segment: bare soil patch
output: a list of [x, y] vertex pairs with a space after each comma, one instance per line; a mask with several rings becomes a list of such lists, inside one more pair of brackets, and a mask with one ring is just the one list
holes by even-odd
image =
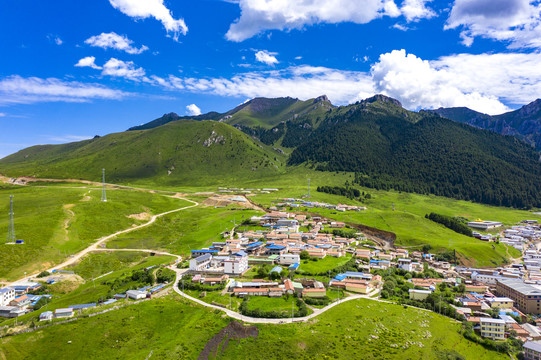
[[209, 358], [217, 358], [217, 353], [221, 344], [221, 351], [226, 350], [230, 340], [237, 340], [252, 337], [257, 338], [259, 333], [257, 326], [246, 326], [236, 321], [232, 321], [210, 340], [205, 346], [198, 359], [201, 360], [208, 360]]
[[150, 220], [151, 216], [152, 215], [147, 212], [143, 212], [141, 213], [133, 214], [126, 216], [129, 218], [135, 219], [138, 220]]

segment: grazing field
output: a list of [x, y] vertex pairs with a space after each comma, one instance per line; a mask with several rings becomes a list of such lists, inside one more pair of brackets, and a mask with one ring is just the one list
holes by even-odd
[[0, 214], [6, 214], [0, 218], [0, 233], [5, 240], [8, 227], [9, 195], [14, 195], [15, 230], [18, 239], [22, 239], [26, 242], [21, 245], [5, 245], [3, 240], [0, 245], [0, 280], [14, 280], [23, 276], [25, 272], [29, 274], [51, 267], [88, 246], [99, 238], [130, 227], [147, 222], [151, 215], [190, 205], [192, 204], [184, 200], [147, 192], [107, 189], [108, 202], [101, 202], [101, 189], [80, 187], [70, 188], [61, 187], [13, 186], [1, 185], [0, 190]]
[[132, 266], [143, 261], [151, 255], [144, 252], [112, 251], [110, 252], [105, 252], [91, 253], [85, 257], [78, 263], [65, 269], [72, 271], [86, 280], [95, 278], [111, 271], [121, 270]]
[[283, 297], [274, 298], [265, 296], [250, 296], [248, 299], [248, 309], [253, 310], [258, 309], [262, 311], [277, 311], [282, 312], [291, 313], [292, 308], [295, 312], [298, 308], [296, 304], [296, 297], [292, 296], [287, 298]]
[[[214, 358], [223, 359], [282, 359], [286, 358], [331, 359], [463, 359], [495, 360], [509, 358], [503, 355], [486, 349], [465, 339], [459, 332], [460, 324], [439, 315], [411, 308], [406, 309], [397, 305], [365, 300], [353, 300], [339, 305], [307, 323], [271, 325], [257, 325], [259, 332], [258, 337], [245, 339], [234, 339], [223, 345]], [[196, 359], [210, 339], [230, 322], [220, 311], [207, 309], [190, 303], [175, 294], [152, 300], [67, 324], [54, 326], [34, 332], [0, 339], [0, 357], [14, 360], [31, 358], [48, 359], [68, 358], [73, 359], [146, 359], [152, 351], [152, 358], [163, 359]]]
[[339, 258], [330, 256], [326, 256], [325, 258], [312, 260], [313, 259], [305, 260], [301, 260], [301, 263], [299, 267], [298, 273], [305, 273], [316, 274], [326, 272], [333, 269], [341, 266], [347, 263], [351, 258], [351, 254], [347, 253], [346, 256], [340, 257]]
[[245, 210], [233, 205], [221, 208], [199, 206], [165, 216], [159, 219], [152, 225], [120, 236], [108, 242], [106, 247], [113, 248], [135, 248], [163, 250], [178, 254], [183, 254], [189, 256], [190, 251], [211, 245], [213, 241], [220, 241], [222, 232], [231, 230], [234, 226], [234, 221], [238, 224], [261, 212], [250, 210]]
[[[115, 271], [95, 281], [91, 279], [85, 282], [72, 277], [72, 280], [61, 281], [51, 285], [47, 285], [48, 293], [53, 295], [53, 299], [47, 306], [18, 318], [16, 322], [37, 321], [40, 313], [47, 310], [51, 310], [68, 307], [72, 305], [96, 302], [101, 298], [109, 297], [117, 293], [126, 291], [133, 287], [141, 287], [137, 281], [128, 282], [116, 288], [104, 283], [127, 275], [133, 271], [143, 269], [150, 266], [166, 264], [176, 259], [170, 256], [150, 256], [145, 258], [136, 265], [128, 266]], [[0, 326], [11, 324], [16, 320], [1, 318]]]
[[431, 245], [436, 252], [446, 249], [456, 249], [463, 263], [474, 266], [497, 266], [509, 261], [510, 257], [519, 257], [521, 252], [501, 244], [487, 243], [459, 234], [425, 218], [426, 214], [433, 212], [445, 215], [463, 217], [470, 220], [480, 219], [499, 221], [506, 225], [511, 225], [526, 219], [537, 219], [541, 221], [541, 217], [529, 211], [483, 205], [475, 203], [430, 195], [423, 195], [391, 191], [380, 191], [368, 188], [356, 187], [362, 192], [369, 193], [372, 198], [361, 202], [344, 197], [315, 191], [318, 186], [329, 185], [344, 186], [345, 181], [353, 181], [353, 174], [315, 172], [299, 168], [287, 175], [277, 179], [271, 184], [266, 181], [265, 186], [280, 188], [279, 192], [268, 194], [257, 194], [250, 199], [264, 206], [271, 206], [273, 201], [283, 198], [298, 198], [307, 193], [307, 178], [311, 179], [310, 200], [338, 204], [362, 205], [368, 207], [366, 211], [341, 213], [326, 209], [313, 208], [307, 209], [294, 209], [298, 211], [304, 210], [349, 223], [365, 225], [392, 232], [397, 235], [396, 245], [419, 249], [425, 244]]

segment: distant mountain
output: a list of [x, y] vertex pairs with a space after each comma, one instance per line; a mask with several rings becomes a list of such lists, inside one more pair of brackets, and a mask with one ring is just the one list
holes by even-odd
[[[438, 195], [490, 204], [522, 208], [541, 207], [541, 167], [539, 154], [530, 146], [512, 136], [504, 136], [447, 119], [451, 117], [464, 120], [474, 118], [488, 123], [495, 118], [465, 108], [441, 109], [436, 112], [410, 112], [396, 100], [380, 94], [351, 105], [334, 107], [325, 96], [303, 101], [287, 97], [275, 99], [255, 98], [225, 113], [210, 113], [190, 118], [171, 113], [132, 130], [71, 144], [34, 146], [0, 160], [0, 172], [7, 176], [32, 175], [40, 177], [98, 179], [104, 166], [110, 182], [133, 182], [139, 180], [168, 184], [204, 184], [279, 175], [288, 170], [284, 166], [305, 166], [324, 171], [347, 171], [356, 173], [355, 183], [368, 187]], [[537, 116], [536, 104], [505, 115], [505, 124], [524, 124]]]
[[439, 195], [490, 204], [519, 207], [541, 206], [541, 166], [539, 162], [539, 154], [526, 144], [514, 138], [478, 129], [425, 112], [415, 113], [403, 109], [397, 101], [380, 96], [333, 111], [305, 141], [293, 150], [289, 159], [289, 165], [308, 164], [322, 171], [348, 171], [357, 172], [356, 183], [370, 187]]
[[234, 127], [214, 121], [204, 121], [184, 120], [171, 122], [149, 130], [131, 131], [112, 134], [89, 140], [59, 145], [41, 145], [28, 148], [0, 160], [1, 173], [11, 176], [28, 176], [98, 180], [102, 168], [106, 168], [108, 182], [129, 182], [145, 179], [161, 183], [176, 183], [189, 182], [193, 184], [206, 184], [224, 178], [250, 178], [275, 175], [281, 173], [285, 159], [278, 153], [254, 140]]
[[541, 150], [541, 99], [538, 99], [533, 102], [524, 106], [517, 110], [498, 115], [492, 116], [474, 111], [467, 108], [444, 108], [428, 111], [453, 120], [468, 124], [476, 127], [493, 131], [503, 135], [511, 135], [516, 137], [535, 147], [537, 150]]

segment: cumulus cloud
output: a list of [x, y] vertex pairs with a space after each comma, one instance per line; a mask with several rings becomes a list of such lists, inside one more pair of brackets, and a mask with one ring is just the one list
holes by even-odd
[[0, 117], [4, 117], [7, 116], [6, 113], [0, 113]]
[[229, 79], [223, 78], [181, 78], [171, 75], [166, 79], [152, 79], [154, 84], [164, 86], [169, 89], [200, 93], [209, 93], [222, 96], [243, 97], [251, 98], [258, 97], [281, 97], [290, 96], [304, 99], [316, 97], [325, 94], [336, 104], [346, 104], [374, 94], [373, 86], [369, 74], [363, 72], [345, 71], [321, 67], [317, 67], [302, 65], [279, 70], [241, 73], [236, 75]]
[[264, 63], [268, 65], [273, 65], [278, 63], [278, 61], [276, 57], [277, 53], [271, 52], [269, 52], [265, 50], [260, 50], [262, 51], [258, 51], [255, 53], [255, 57], [258, 62], [260, 62]]
[[399, 9], [393, 0], [360, 0], [356, 1], [346, 0], [311, 0], [295, 1], [273, 0], [238, 0], [241, 11], [241, 16], [230, 27], [226, 35], [227, 40], [240, 42], [268, 30], [284, 30], [301, 29], [307, 26], [322, 23], [332, 23], [351, 22], [359, 24], [364, 24], [384, 16], [395, 17], [404, 15], [408, 21], [414, 21], [426, 17], [434, 17], [434, 12], [425, 6], [426, 0], [405, 0], [403, 6]]
[[0, 79], [0, 104], [15, 104], [45, 102], [86, 102], [97, 99], [121, 99], [131, 94], [122, 91], [111, 89], [100, 84], [84, 83], [73, 81], [66, 81], [55, 78], [49, 78], [45, 79], [34, 77], [26, 78], [16, 75]]
[[172, 13], [164, 4], [163, 0], [109, 0], [110, 4], [116, 9], [128, 16], [138, 19], [143, 19], [152, 17], [161, 22], [168, 33], [172, 33], [173, 38], [177, 41], [180, 34], [186, 35], [188, 28], [183, 19], [174, 19]]
[[404, 0], [404, 1], [400, 9], [403, 15], [408, 22], [413, 21], [417, 21], [424, 18], [433, 18], [437, 14], [431, 9], [426, 6], [427, 1], [423, 0]]
[[509, 54], [482, 54], [478, 55], [462, 54], [444, 57], [433, 61], [426, 61], [412, 54], [406, 54], [405, 50], [395, 50], [380, 56], [379, 61], [372, 66], [371, 72], [376, 90], [400, 100], [408, 109], [465, 106], [484, 113], [497, 114], [510, 110], [503, 102], [518, 104], [528, 103], [538, 97], [541, 92], [541, 54], [523, 54], [519, 53]]
[[480, 37], [509, 42], [509, 48], [541, 48], [541, 5], [539, 1], [521, 0], [456, 0], [453, 6], [445, 27], [447, 29], [461, 28], [462, 43], [467, 46], [471, 46], [475, 37]]
[[196, 116], [201, 115], [201, 110], [199, 107], [194, 104], [191, 104], [186, 106], [186, 111], [188, 115], [192, 116]]
[[99, 35], [93, 36], [86, 40], [85, 39], [85, 43], [95, 47], [100, 47], [104, 49], [110, 48], [123, 51], [130, 54], [139, 54], [149, 49], [147, 46], [143, 45], [139, 48], [132, 46], [133, 41], [124, 36], [119, 35], [114, 32], [110, 33], [102, 33]]
[[134, 61], [124, 61], [114, 58], [112, 58], [103, 65], [102, 75], [107, 75], [117, 77], [121, 77], [137, 81], [141, 79], [145, 75], [145, 71], [142, 67], [137, 68], [133, 62]]
[[95, 64], [95, 57], [93, 56], [89, 56], [87, 57], [82, 58], [74, 65], [77, 67], [90, 67], [94, 69], [102, 69], [101, 67]]

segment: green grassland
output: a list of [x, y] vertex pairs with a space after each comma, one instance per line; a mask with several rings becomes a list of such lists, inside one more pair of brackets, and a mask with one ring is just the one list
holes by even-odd
[[351, 255], [349, 253], [342, 257], [336, 258], [338, 257], [327, 256], [322, 259], [316, 259], [314, 262], [312, 259], [308, 260], [301, 260], [298, 272], [302, 274], [303, 272], [316, 274], [328, 271], [341, 266], [347, 263], [351, 259]]
[[[215, 356], [220, 359], [282, 359], [287, 358], [310, 359], [447, 359], [444, 355], [454, 351], [467, 359], [505, 359], [504, 355], [487, 350], [463, 338], [458, 332], [461, 325], [439, 315], [420, 310], [366, 300], [354, 300], [337, 306], [307, 323], [272, 325], [258, 325], [259, 337], [231, 341]], [[145, 359], [152, 351], [152, 359], [196, 359], [208, 341], [222, 328], [228, 324], [230, 320], [221, 316], [219, 311], [209, 310], [188, 302], [174, 294], [166, 297], [130, 306], [93, 317], [80, 319], [75, 322], [54, 326], [34, 332], [0, 339], [0, 356], [12, 360], [32, 358], [47, 359], [110, 359], [114, 358], [133, 359]]]
[[[319, 201], [334, 204], [340, 203], [367, 206], [368, 210], [357, 212], [337, 212], [330, 210], [315, 208], [305, 210], [345, 222], [366, 225], [395, 233], [397, 237], [396, 246], [419, 248], [424, 244], [429, 244], [437, 251], [445, 249], [457, 249], [465, 263], [477, 266], [494, 266], [504, 263], [510, 256], [515, 257], [521, 256], [519, 252], [502, 244], [486, 243], [454, 232], [425, 218], [425, 214], [433, 212], [451, 216], [459, 216], [472, 220], [479, 219], [500, 221], [506, 225], [511, 225], [526, 219], [536, 219], [541, 220], [540, 216], [528, 211], [485, 205], [430, 195], [431, 196], [392, 191], [378, 191], [373, 189], [358, 187], [361, 191], [371, 194], [372, 199], [360, 202], [341, 196], [316, 192], [317, 186], [330, 185], [344, 186], [345, 181], [351, 182], [353, 175], [348, 173], [315, 172], [304, 168], [298, 168], [287, 175], [277, 179], [273, 182], [266, 182], [264, 186], [279, 188], [279, 192], [268, 194], [258, 194], [250, 199], [264, 206], [271, 206], [276, 199], [292, 197], [298, 198], [307, 193], [307, 179], [311, 178], [311, 201]], [[264, 185], [260, 184], [244, 185], [252, 187]], [[297, 211], [304, 209], [293, 209]]]
[[[70, 280], [62, 281], [47, 286], [53, 296], [52, 301], [47, 306], [18, 318], [16, 322], [22, 322], [34, 320], [37, 321], [41, 312], [61, 308], [65, 308], [72, 305], [96, 302], [101, 298], [105, 298], [112, 290], [110, 286], [104, 283], [110, 280], [113, 280], [133, 271], [156, 265], [167, 264], [176, 258], [169, 256], [150, 256], [143, 259], [134, 265], [124, 267], [95, 281], [89, 280], [81, 283], [76, 281]], [[115, 289], [115, 292], [122, 292], [129, 290], [130, 286], [137, 286], [137, 282], [126, 284], [124, 289]], [[0, 326], [9, 325], [14, 323], [15, 319], [1, 319]]]
[[190, 205], [188, 201], [145, 192], [107, 189], [108, 202], [101, 202], [101, 189], [91, 188], [81, 188], [17, 186], [2, 186], [0, 190], [0, 213], [5, 215], [0, 218], [0, 235], [6, 240], [9, 218], [9, 195], [14, 195], [14, 222], [17, 238], [25, 241], [24, 245], [6, 245], [4, 239], [0, 245], [0, 279], [13, 280], [23, 276], [24, 272], [30, 273], [42, 270], [60, 262], [68, 256], [82, 250], [99, 238], [147, 221], [127, 217], [131, 215], [145, 212], [155, 214]]
[[119, 270], [141, 262], [151, 255], [145, 252], [117, 251], [112, 251], [110, 252], [105, 252], [91, 253], [85, 257], [78, 263], [65, 269], [72, 271], [86, 280], [92, 279], [112, 271]]
[[292, 309], [295, 311], [299, 310], [296, 304], [296, 298], [292, 296], [287, 298], [285, 297], [277, 297], [256, 296], [252, 296], [248, 298], [248, 309], [253, 310], [258, 309], [262, 311], [275, 311], [282, 312], [291, 313]]
[[191, 208], [181, 212], [171, 214], [157, 219], [155, 223], [147, 227], [120, 236], [106, 243], [108, 248], [137, 248], [163, 250], [189, 256], [190, 251], [210, 245], [214, 241], [219, 241], [223, 240], [220, 234], [225, 231], [230, 231], [234, 225], [234, 221], [239, 223], [261, 212], [253, 210], [245, 210], [233, 205], [222, 208], [218, 208], [202, 206]]

